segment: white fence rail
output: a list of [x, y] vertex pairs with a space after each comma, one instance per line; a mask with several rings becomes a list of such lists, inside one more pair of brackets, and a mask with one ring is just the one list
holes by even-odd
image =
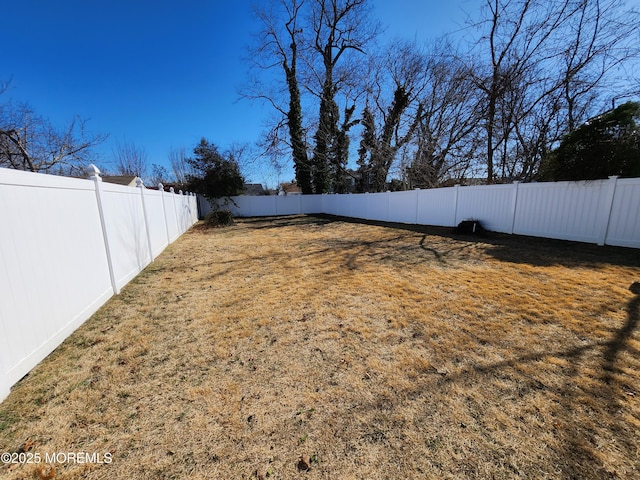
[[197, 221], [197, 197], [105, 183], [96, 174], [89, 180], [60, 177], [0, 168], [0, 401], [8, 395], [10, 387], [52, 351], [72, 332], [155, 258], [159, 253]]
[[[622, 179], [612, 177], [607, 180], [575, 182], [537, 183], [440, 188], [436, 189], [363, 194], [335, 195], [243, 196], [234, 197], [225, 205], [237, 216], [261, 216], [324, 213], [371, 220], [452, 227], [464, 220], [477, 219], [488, 229], [492, 231], [628, 247], [640, 248], [640, 179]], [[201, 198], [201, 209], [204, 215], [212, 208]]]

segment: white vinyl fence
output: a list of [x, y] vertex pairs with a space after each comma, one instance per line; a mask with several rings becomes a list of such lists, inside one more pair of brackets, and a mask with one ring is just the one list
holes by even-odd
[[170, 193], [102, 182], [97, 169], [89, 180], [33, 173], [0, 168], [0, 402], [8, 395], [10, 387], [33, 368], [113, 295], [117, 293], [164, 249], [197, 221], [197, 200], [195, 196]]
[[[323, 213], [371, 220], [452, 227], [464, 220], [478, 220], [490, 231], [577, 241], [591, 243], [640, 248], [640, 179], [622, 179], [611, 177], [607, 180], [576, 182], [536, 183], [439, 188], [435, 189], [363, 194], [332, 195], [238, 196], [219, 206], [230, 209], [236, 216], [261, 216]], [[203, 215], [212, 209], [207, 202], [200, 198], [200, 205]]]

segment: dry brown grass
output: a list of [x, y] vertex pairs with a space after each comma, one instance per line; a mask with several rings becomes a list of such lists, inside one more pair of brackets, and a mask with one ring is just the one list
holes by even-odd
[[[251, 478], [365, 479], [552, 478], [640, 478], [640, 335], [638, 328], [640, 297], [628, 289], [640, 276], [639, 251], [489, 234], [482, 240], [451, 236], [443, 229], [365, 224], [327, 217], [296, 216], [276, 219], [246, 219], [229, 228], [213, 230], [197, 227], [188, 232], [15, 387], [0, 408], [0, 451], [112, 453], [113, 463], [103, 465], [66, 463], [54, 465], [56, 478], [76, 479]], [[38, 478], [36, 465], [0, 465], [2, 479]]]

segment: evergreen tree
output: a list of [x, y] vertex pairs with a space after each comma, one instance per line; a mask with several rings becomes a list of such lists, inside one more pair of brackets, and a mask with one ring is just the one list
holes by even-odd
[[538, 176], [540, 180], [555, 181], [602, 179], [612, 175], [627, 177], [640, 177], [640, 102], [628, 102], [588, 121], [583, 125], [564, 137], [559, 147], [544, 160]]
[[194, 158], [187, 159], [188, 164], [192, 167], [194, 173], [187, 176], [187, 188], [191, 191], [201, 194], [210, 199], [236, 195], [242, 192], [244, 188], [244, 180], [240, 172], [238, 164], [234, 161], [223, 156], [215, 145], [202, 138], [200, 142], [194, 149]]
[[372, 169], [370, 160], [376, 143], [376, 133], [375, 120], [372, 112], [367, 102], [362, 117], [363, 132], [358, 151], [358, 177], [356, 181], [356, 192], [361, 193], [371, 191], [372, 185], [371, 173]]

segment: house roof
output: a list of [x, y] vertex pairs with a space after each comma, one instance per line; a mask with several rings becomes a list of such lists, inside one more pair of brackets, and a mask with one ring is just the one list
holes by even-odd
[[292, 193], [302, 193], [302, 191], [300, 187], [294, 183], [281, 183], [281, 190], [287, 194]]
[[125, 176], [109, 175], [105, 175], [101, 177], [104, 182], [122, 185], [127, 186], [137, 186], [136, 181], [140, 177], [134, 176]]
[[244, 190], [245, 188], [244, 194], [247, 195], [253, 196], [262, 195], [266, 195], [267, 193], [261, 184], [244, 184]]

